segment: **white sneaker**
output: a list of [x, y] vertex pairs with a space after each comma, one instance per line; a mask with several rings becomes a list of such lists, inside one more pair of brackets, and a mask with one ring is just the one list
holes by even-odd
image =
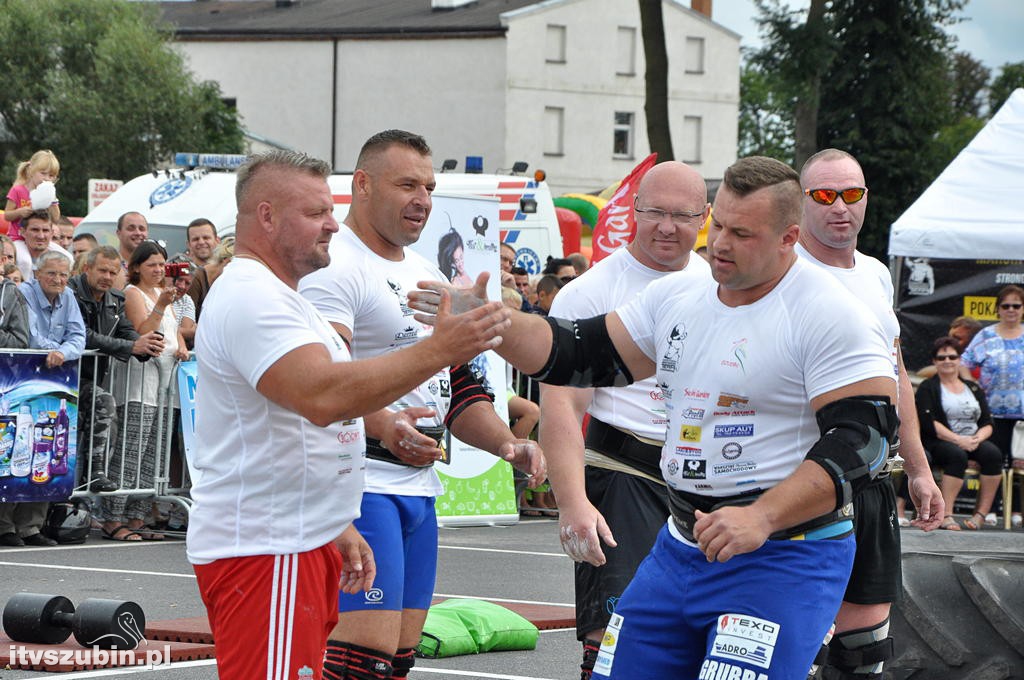
[[1024, 520], [1021, 513], [1013, 513], [1011, 520], [1011, 524], [1012, 528], [1021, 528], [1024, 524]]
[[996, 514], [992, 512], [985, 514], [984, 521], [985, 526], [993, 527], [997, 526], [998, 522]]
[[909, 527], [911, 523], [909, 519], [908, 519], [904, 516], [900, 516], [898, 519], [898, 525], [901, 527]]

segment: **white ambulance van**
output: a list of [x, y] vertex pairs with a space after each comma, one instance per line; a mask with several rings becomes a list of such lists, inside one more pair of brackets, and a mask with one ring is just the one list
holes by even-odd
[[[222, 236], [233, 234], [237, 210], [234, 193], [235, 173], [231, 170], [244, 162], [245, 156], [190, 154], [177, 154], [175, 161], [183, 167], [148, 173], [129, 181], [83, 218], [75, 233], [92, 233], [101, 244], [117, 247], [115, 232], [118, 218], [126, 212], [140, 212], [150, 224], [149, 237], [165, 244], [170, 255], [186, 249], [185, 229], [192, 220], [201, 217], [211, 220]], [[499, 202], [500, 238], [516, 247], [518, 264], [531, 274], [540, 273], [548, 256], [563, 257], [564, 253], [555, 208], [545, 180], [516, 175], [478, 174], [437, 172], [436, 177], [435, 206], [447, 196], [480, 196], [497, 198]], [[328, 182], [334, 197], [336, 220], [343, 220], [351, 203], [351, 174], [336, 174], [329, 177]]]

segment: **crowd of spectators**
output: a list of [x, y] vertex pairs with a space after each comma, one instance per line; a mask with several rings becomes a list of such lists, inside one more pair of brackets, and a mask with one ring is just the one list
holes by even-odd
[[[96, 357], [84, 357], [79, 368], [77, 487], [101, 494], [94, 506], [94, 527], [102, 529], [105, 538], [120, 541], [161, 540], [163, 535], [151, 527], [158, 518], [153, 502], [116, 493], [120, 488], [153, 487], [158, 444], [169, 426], [161, 421], [160, 406], [173, 396], [173, 364], [188, 357], [202, 299], [231, 256], [232, 243], [220, 243], [213, 223], [201, 217], [188, 226], [186, 252], [169, 259], [161, 246], [150, 239], [147, 219], [139, 211], [120, 216], [115, 233], [119, 247], [101, 246], [91, 233], [74, 234], [74, 222], [61, 214], [53, 185], [59, 174], [59, 164], [52, 152], [42, 151], [20, 166], [5, 208], [9, 232], [0, 236], [0, 347], [45, 350], [44, 371], [79, 359], [85, 350], [96, 350]], [[0, 503], [0, 546], [53, 545], [55, 541], [41, 533], [49, 503]]]

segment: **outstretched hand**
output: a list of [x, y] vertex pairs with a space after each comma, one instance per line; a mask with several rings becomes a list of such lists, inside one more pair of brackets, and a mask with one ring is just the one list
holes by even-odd
[[427, 318], [434, 327], [434, 333], [423, 342], [429, 342], [441, 357], [445, 357], [447, 365], [456, 365], [467, 362], [485, 351], [497, 348], [502, 343], [502, 333], [510, 327], [510, 310], [500, 302], [481, 302], [460, 313], [453, 311], [451, 291], [458, 293], [458, 289], [451, 289], [442, 287], [437, 294], [436, 316], [423, 318], [423, 314], [417, 314], [416, 318], [426, 323]]
[[547, 476], [547, 465], [541, 448], [535, 441], [527, 439], [516, 439], [505, 443], [498, 449], [498, 456], [507, 461], [516, 469], [528, 476], [528, 485], [532, 490], [543, 484]]
[[413, 316], [418, 322], [430, 325], [435, 325], [438, 317], [443, 292], [447, 291], [451, 301], [451, 313], [458, 315], [477, 309], [487, 303], [486, 285], [489, 279], [489, 272], [482, 272], [477, 278], [473, 286], [469, 288], [458, 288], [449, 283], [432, 280], [418, 282], [419, 289], [408, 293], [408, 306], [420, 312]]

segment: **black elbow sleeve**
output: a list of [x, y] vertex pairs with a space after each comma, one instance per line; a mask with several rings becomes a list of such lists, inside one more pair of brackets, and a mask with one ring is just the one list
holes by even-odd
[[604, 314], [590, 318], [571, 321], [549, 317], [545, 318], [553, 331], [552, 348], [545, 366], [531, 377], [539, 381], [553, 385], [579, 387], [600, 387], [623, 386], [633, 383], [633, 378], [616, 349], [608, 333]]
[[855, 495], [885, 470], [897, 435], [899, 422], [894, 408], [886, 397], [860, 396], [841, 399], [826, 405], [816, 414], [821, 436], [808, 452], [806, 458], [822, 467], [829, 475], [835, 488], [837, 510], [850, 503]]

